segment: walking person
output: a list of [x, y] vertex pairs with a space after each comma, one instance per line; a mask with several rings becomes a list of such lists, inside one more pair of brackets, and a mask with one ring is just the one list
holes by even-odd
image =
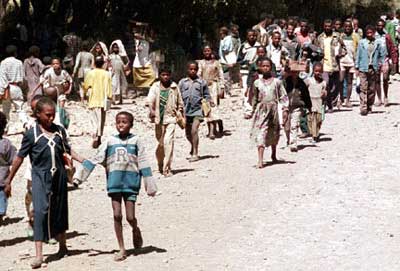
[[87, 73], [83, 86], [84, 91], [89, 93], [88, 102], [88, 106], [92, 114], [92, 120], [94, 124], [95, 128], [92, 135], [93, 139], [92, 146], [93, 148], [97, 148], [101, 144], [101, 140], [103, 133], [105, 122], [106, 114], [106, 110], [110, 108], [108, 108], [108, 104], [112, 97], [112, 88], [111, 77], [108, 71], [107, 71], [102, 68], [104, 64], [104, 58], [101, 56], [97, 56], [95, 59], [95, 68]]
[[80, 97], [82, 104], [84, 101], [84, 92], [83, 85], [84, 79], [87, 73], [91, 70], [94, 65], [94, 56], [89, 51], [89, 42], [85, 40], [86, 41], [83, 41], [81, 46], [81, 50], [76, 57], [75, 64], [72, 77], [76, 79], [78, 83], [79, 87], [79, 91]]
[[25, 157], [29, 155], [32, 165], [32, 190], [34, 214], [34, 237], [36, 253], [35, 259], [31, 263], [31, 268], [40, 268], [43, 262], [43, 243], [54, 237], [59, 241], [59, 249], [57, 256], [61, 258], [67, 255], [68, 251], [66, 243], [66, 231], [68, 228], [68, 205], [67, 182], [67, 174], [63, 157], [64, 153], [72, 154], [73, 158], [81, 162], [83, 161], [79, 156], [72, 152], [66, 139], [67, 135], [65, 130], [60, 126], [54, 124], [53, 122], [55, 115], [55, 104], [50, 98], [44, 97], [37, 102], [35, 110], [37, 121], [33, 127], [26, 132], [22, 140], [21, 147], [15, 159], [14, 159], [10, 173], [5, 182], [5, 186], [4, 191], [8, 197], [11, 195], [11, 184]]
[[40, 81], [40, 75], [44, 72], [45, 66], [39, 58], [40, 52], [40, 48], [37, 46], [31, 46], [29, 49], [29, 57], [24, 60], [24, 77], [27, 82], [29, 90], [27, 96], [27, 101], [29, 105], [34, 96], [43, 94], [42, 89], [39, 85]]
[[160, 70], [159, 81], [153, 84], [150, 89], [147, 98], [147, 105], [149, 108], [149, 116], [155, 124], [155, 133], [158, 144], [156, 151], [156, 155], [159, 171], [162, 174], [166, 177], [170, 177], [173, 175], [171, 167], [172, 163], [174, 147], [176, 122], [178, 118], [183, 118], [184, 114], [183, 109], [184, 106], [181, 94], [177, 84], [171, 80], [171, 72], [169, 68], [163, 67]]
[[198, 154], [199, 143], [199, 139], [198, 130], [200, 125], [204, 120], [204, 115], [202, 109], [202, 101], [203, 99], [210, 103], [211, 107], [214, 105], [211, 99], [207, 85], [206, 81], [198, 77], [199, 66], [197, 62], [193, 61], [188, 63], [187, 67], [188, 69], [186, 78], [181, 79], [178, 85], [179, 89], [180, 89], [184, 104], [186, 120], [186, 126], [185, 131], [187, 140], [191, 143], [191, 148], [189, 162], [195, 162], [201, 159]]
[[379, 81], [378, 77], [379, 75], [379, 68], [384, 62], [386, 54], [386, 50], [384, 46], [379, 42], [381, 41], [375, 39], [375, 28], [369, 25], [365, 28], [366, 38], [362, 39], [359, 43], [356, 56], [355, 66], [356, 70], [356, 74], [360, 77], [361, 82], [360, 87], [360, 114], [365, 117], [368, 113], [372, 112], [372, 107], [374, 103], [376, 90], [376, 85]]

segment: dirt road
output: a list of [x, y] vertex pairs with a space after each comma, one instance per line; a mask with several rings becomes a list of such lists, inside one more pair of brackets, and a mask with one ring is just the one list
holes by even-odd
[[[212, 141], [205, 138], [206, 128], [201, 129], [200, 155], [204, 159], [195, 163], [188, 163], [189, 147], [182, 130], [177, 131], [174, 159], [175, 176], [165, 179], [156, 172], [160, 194], [154, 198], [149, 198], [142, 192], [137, 205], [137, 217], [145, 240], [144, 248], [139, 251], [129, 250], [130, 255], [124, 262], [115, 263], [112, 258], [117, 246], [113, 230], [111, 202], [106, 193], [104, 169], [98, 167], [87, 183], [69, 193], [70, 211], [70, 227], [68, 243], [71, 255], [66, 258], [49, 262], [46, 270], [335, 270], [400, 270], [400, 197], [399, 166], [400, 105], [394, 104], [388, 108], [374, 108], [374, 113], [366, 117], [359, 116], [357, 106], [351, 111], [343, 111], [328, 115], [323, 125], [321, 142], [314, 146], [306, 139], [301, 141], [299, 153], [292, 153], [284, 147], [285, 139], [282, 135], [278, 157], [282, 162], [269, 165], [263, 169], [256, 169], [256, 150], [250, 143], [248, 134], [250, 122], [242, 119], [238, 97], [223, 100], [225, 127], [232, 135]], [[14, 196], [9, 200], [8, 224], [0, 227], [0, 270], [29, 270], [29, 262], [34, 253], [33, 243], [25, 238], [26, 225], [23, 200], [26, 182], [22, 178], [24, 171], [22, 167], [14, 183]], [[122, 106], [134, 111], [137, 119], [133, 132], [143, 136], [152, 155], [156, 146], [152, 125], [147, 123], [142, 99], [138, 99], [135, 104]], [[94, 152], [89, 146], [89, 135], [71, 138], [77, 151], [87, 156]], [[77, 106], [73, 111], [75, 124], [85, 131], [87, 125], [87, 114]], [[400, 102], [399, 82], [391, 85], [391, 103]], [[132, 247], [131, 232], [125, 221], [125, 241], [128, 249]], [[47, 256], [56, 252], [58, 246], [46, 245], [43, 250]], [[115, 110], [109, 114], [106, 134], [114, 132], [111, 123]], [[19, 135], [10, 137], [18, 146], [21, 139]], [[78, 128], [73, 127], [71, 133], [76, 135]], [[270, 162], [268, 149], [266, 156]]]

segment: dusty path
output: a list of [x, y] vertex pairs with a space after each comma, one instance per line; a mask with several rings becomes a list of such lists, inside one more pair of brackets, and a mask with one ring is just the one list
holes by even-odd
[[[374, 108], [378, 112], [365, 117], [358, 115], [358, 108], [328, 115], [322, 129], [322, 141], [313, 147], [307, 140], [301, 141], [301, 150], [294, 155], [287, 149], [278, 149], [278, 156], [283, 162], [259, 170], [255, 169], [256, 151], [250, 144], [248, 138], [249, 122], [242, 119], [236, 98], [224, 100], [225, 126], [233, 135], [212, 141], [204, 138], [207, 129], [203, 126], [200, 153], [205, 158], [192, 165], [185, 160], [189, 150], [182, 131], [178, 130], [174, 166], [177, 175], [168, 179], [160, 178], [157, 172], [160, 195], [153, 199], [142, 193], [137, 204], [137, 216], [145, 241], [145, 248], [137, 253], [130, 249], [131, 256], [121, 264], [112, 261], [117, 244], [114, 236], [111, 203], [106, 195], [103, 169], [97, 168], [90, 180], [79, 189], [70, 192], [70, 220], [69, 243], [71, 255], [64, 259], [50, 262], [45, 270], [336, 270], [400, 270], [400, 190], [398, 165], [400, 161], [399, 143], [400, 123], [400, 106], [394, 105], [388, 108]], [[23, 198], [25, 186], [21, 170], [14, 184], [14, 194], [9, 203], [10, 224], [0, 227], [0, 270], [25, 270], [34, 251], [32, 241], [26, 241]], [[138, 115], [133, 132], [143, 135], [152, 154], [156, 145], [152, 128], [146, 122], [142, 107], [143, 101], [139, 100], [136, 105], [125, 105]], [[75, 148], [86, 156], [94, 151], [88, 147], [89, 137], [72, 137]], [[399, 83], [391, 84], [391, 102], [400, 102]], [[80, 127], [87, 127], [87, 120], [82, 110], [74, 110]], [[129, 249], [132, 245], [130, 231], [125, 221], [125, 241]], [[43, 251], [47, 254], [56, 253], [57, 246], [46, 245]], [[20, 136], [12, 136], [14, 142], [20, 142]], [[114, 127], [108, 126], [107, 133], [111, 133]], [[286, 142], [282, 136], [281, 147]]]

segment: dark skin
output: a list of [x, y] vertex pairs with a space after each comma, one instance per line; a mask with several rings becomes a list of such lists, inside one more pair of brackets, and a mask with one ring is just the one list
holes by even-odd
[[[351, 104], [350, 99], [352, 91], [353, 77], [351, 76], [347, 76], [347, 92], [346, 103], [346, 107], [352, 107]], [[348, 21], [346, 21], [343, 26], [345, 35], [351, 37], [353, 33], [353, 30], [352, 23]], [[346, 75], [346, 71], [340, 71], [340, 78], [341, 82], [344, 82], [344, 79]]]
[[[113, 211], [114, 223], [114, 227], [120, 251], [115, 258], [116, 261], [120, 261], [125, 259], [126, 255], [126, 250], [124, 244], [123, 232], [122, 219], [123, 218], [122, 211], [122, 201], [123, 197], [119, 194], [111, 197]], [[141, 239], [140, 229], [137, 226], [137, 220], [135, 216], [135, 201], [129, 201], [124, 199], [126, 216], [126, 219], [132, 228], [133, 240]], [[116, 128], [119, 134], [119, 137], [123, 140], [127, 139], [130, 133], [130, 129], [132, 128], [133, 124], [127, 115], [121, 114], [116, 116]]]
[[250, 31], [247, 33], [247, 37], [246, 39], [248, 43], [252, 46], [254, 46], [255, 42], [256, 44], [257, 39], [257, 35], [255, 31]]
[[287, 30], [287, 36], [289, 39], [293, 39], [295, 37], [294, 32], [294, 26], [292, 25], [288, 25], [286, 32]]
[[[220, 128], [222, 126], [222, 122], [220, 119], [219, 121], [215, 121], [209, 122], [207, 124], [209, 130], [208, 135], [209, 138], [211, 139], [215, 139], [215, 135], [216, 125], [218, 124]], [[209, 61], [213, 59], [212, 49], [208, 46], [207, 46], [203, 49], [203, 53], [204, 59]], [[220, 132], [222, 132], [221, 130]]]
[[333, 31], [332, 27], [332, 23], [330, 23], [326, 22], [326, 24], [325, 22], [323, 26], [324, 30], [324, 33], [328, 36], [332, 35]]
[[[259, 69], [262, 74], [263, 74], [263, 78], [267, 80], [271, 78], [272, 78], [272, 65], [271, 61], [267, 60], [263, 60], [265, 61], [260, 62]], [[259, 169], [264, 167], [263, 160], [265, 147], [263, 146], [258, 146], [258, 159], [257, 168], [259, 168]], [[271, 158], [273, 162], [277, 161], [276, 153], [277, 149], [277, 145], [271, 145]], [[286, 120], [287, 118], [287, 110], [284, 110], [284, 114], [286, 111]]]
[[353, 33], [353, 28], [351, 22], [346, 21], [344, 24], [344, 33], [349, 36]]
[[[385, 106], [388, 102], [387, 101], [389, 85], [389, 77], [383, 76], [383, 91], [385, 102]], [[378, 21], [377, 25], [376, 26], [376, 30], [380, 35], [384, 35], [385, 31], [384, 33], [385, 23], [382, 21]], [[382, 90], [379, 82], [379, 84], [376, 90], [377, 97], [378, 101], [377, 104], [378, 106], [382, 104]]]
[[[55, 116], [55, 107], [52, 105], [45, 104], [40, 112], [35, 115], [38, 120], [40, 129], [44, 133], [51, 135], [55, 132], [54, 128], [53, 123]], [[7, 197], [11, 197], [11, 185], [12, 181], [23, 162], [24, 158], [17, 155], [11, 166], [10, 173], [5, 182], [4, 192], [6, 193]], [[63, 256], [67, 254], [66, 237], [65, 232], [62, 233], [55, 237], [59, 243], [59, 256]], [[35, 241], [36, 255], [34, 262], [37, 263], [41, 263], [43, 260], [43, 241]], [[81, 162], [84, 160], [71, 150], [71, 154], [73, 159]]]
[[[192, 124], [187, 123], [185, 130], [186, 137], [189, 142], [190, 142], [191, 146], [191, 151], [190, 153], [192, 157], [191, 156], [191, 161], [197, 161], [199, 158], [198, 154], [199, 140], [198, 131], [200, 124], [200, 120], [196, 119], [195, 118]], [[196, 64], [189, 64], [188, 67], [187, 73], [189, 78], [193, 80], [197, 79], [198, 67]], [[209, 105], [213, 106], [213, 104], [211, 100]]]
[[307, 36], [309, 31], [308, 23], [306, 22], [300, 22], [300, 32], [303, 36]]

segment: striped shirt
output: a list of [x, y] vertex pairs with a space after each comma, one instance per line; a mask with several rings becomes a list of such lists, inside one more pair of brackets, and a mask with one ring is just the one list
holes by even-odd
[[115, 193], [126, 193], [135, 196], [137, 196], [139, 192], [142, 178], [147, 179], [153, 178], [151, 168], [146, 156], [145, 149], [138, 136], [131, 134], [130, 133], [126, 139], [121, 139], [118, 134], [110, 137], [100, 146], [96, 155], [82, 163], [82, 168], [78, 170], [74, 177], [75, 178], [81, 181], [85, 181], [94, 169], [96, 164], [100, 164], [105, 165], [107, 177], [107, 191], [109, 195]]

